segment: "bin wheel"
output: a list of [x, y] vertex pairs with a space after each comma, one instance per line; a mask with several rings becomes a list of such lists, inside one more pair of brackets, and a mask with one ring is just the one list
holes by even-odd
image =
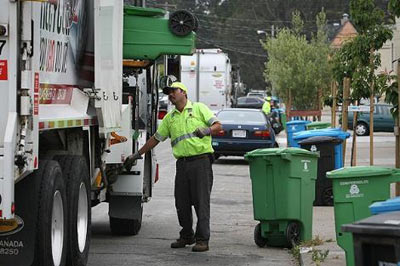
[[267, 243], [267, 239], [262, 237], [261, 232], [261, 223], [260, 223], [258, 224], [257, 224], [254, 230], [254, 240], [256, 244], [258, 247], [262, 247], [266, 246]]
[[333, 206], [333, 193], [332, 188], [327, 188], [323, 191], [322, 200], [324, 205], [327, 206]]
[[196, 19], [194, 15], [189, 12], [185, 10], [179, 10], [174, 12], [170, 15], [169, 22], [169, 28], [172, 33], [178, 36], [185, 36], [189, 34], [193, 31], [197, 29], [198, 25], [198, 21], [196, 24]]
[[288, 245], [292, 247], [300, 243], [300, 225], [296, 222], [290, 222], [287, 227], [286, 232], [286, 236], [288, 244]]

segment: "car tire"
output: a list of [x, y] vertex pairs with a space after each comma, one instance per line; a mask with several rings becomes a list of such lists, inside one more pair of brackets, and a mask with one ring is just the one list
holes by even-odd
[[367, 124], [363, 122], [358, 122], [354, 131], [355, 132], [357, 136], [365, 136], [369, 135], [369, 129]]

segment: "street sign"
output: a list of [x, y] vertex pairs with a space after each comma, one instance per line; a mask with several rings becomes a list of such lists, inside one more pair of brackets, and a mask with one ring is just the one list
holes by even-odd
[[369, 112], [370, 110], [370, 106], [360, 105], [362, 106], [348, 106], [348, 111], [351, 112]]

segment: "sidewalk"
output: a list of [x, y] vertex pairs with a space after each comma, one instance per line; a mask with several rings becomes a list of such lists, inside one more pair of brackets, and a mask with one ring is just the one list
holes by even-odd
[[[329, 250], [328, 256], [318, 265], [325, 266], [346, 266], [345, 252], [337, 245], [335, 233], [334, 208], [332, 207], [314, 207], [313, 212], [313, 239], [319, 238], [323, 244], [321, 244], [312, 248], [302, 248], [300, 251], [300, 264], [303, 266], [313, 266], [317, 265], [312, 259], [313, 249], [315, 254], [319, 251], [323, 252]], [[394, 167], [394, 158], [388, 157], [387, 154], [394, 154], [393, 141], [388, 133], [376, 133], [374, 139], [376, 149], [374, 159], [374, 164], [387, 167]], [[359, 152], [358, 154], [357, 165], [369, 165], [369, 137], [357, 137], [358, 148]], [[346, 160], [345, 165], [349, 166], [350, 162], [352, 137], [347, 139], [346, 154]], [[280, 147], [287, 147], [286, 135], [284, 131], [277, 136], [277, 141]]]

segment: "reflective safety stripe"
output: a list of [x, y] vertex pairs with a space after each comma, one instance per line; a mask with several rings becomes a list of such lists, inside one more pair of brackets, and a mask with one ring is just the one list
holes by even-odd
[[171, 142], [171, 146], [173, 147], [179, 142], [186, 139], [197, 137], [197, 136], [192, 133], [188, 133], [190, 134], [185, 134], [179, 137], [178, 137], [172, 141]]
[[215, 117], [211, 117], [213, 118], [209, 119], [208, 124], [209, 125], [211, 126], [212, 125], [216, 122], [221, 122]]

